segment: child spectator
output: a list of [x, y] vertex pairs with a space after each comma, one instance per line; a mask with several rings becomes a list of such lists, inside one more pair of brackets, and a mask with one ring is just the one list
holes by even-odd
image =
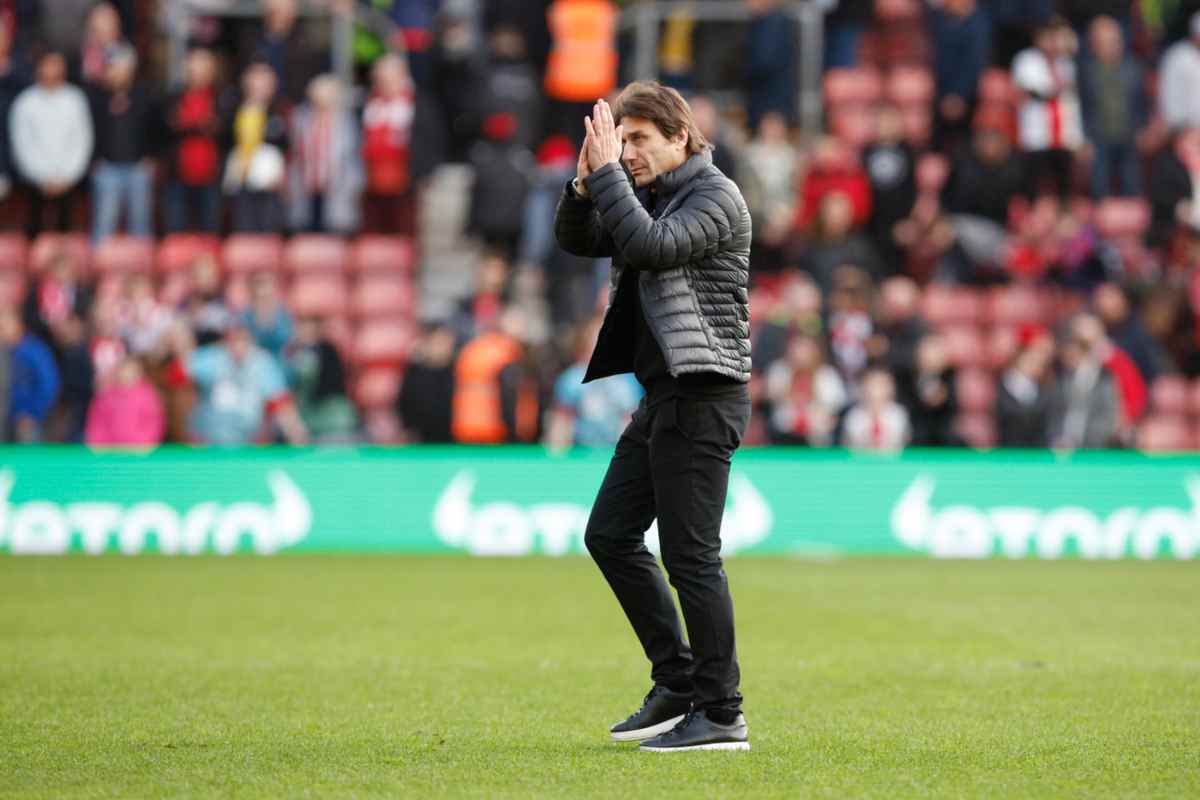
[[121, 361], [114, 378], [96, 393], [88, 412], [85, 440], [89, 446], [136, 446], [149, 447], [162, 443], [165, 430], [165, 416], [162, 401], [154, 387], [146, 378], [140, 361], [133, 357], [126, 357]]

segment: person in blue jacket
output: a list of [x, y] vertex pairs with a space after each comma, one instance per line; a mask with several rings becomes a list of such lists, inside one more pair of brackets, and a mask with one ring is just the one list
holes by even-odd
[[44, 424], [59, 395], [61, 382], [52, 351], [40, 338], [26, 331], [19, 312], [12, 308], [0, 309], [0, 344], [9, 351], [9, 392], [7, 421], [12, 438], [19, 442], [39, 441]]

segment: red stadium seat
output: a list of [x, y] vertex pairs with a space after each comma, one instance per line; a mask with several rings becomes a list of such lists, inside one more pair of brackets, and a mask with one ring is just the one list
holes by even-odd
[[875, 17], [881, 22], [892, 22], [908, 20], [914, 20], [920, 17], [923, 11], [922, 3], [918, 0], [875, 0]]
[[288, 296], [288, 306], [295, 316], [317, 316], [324, 317], [342, 313], [345, 309], [347, 302], [347, 294], [345, 282], [341, 275], [325, 274], [312, 274], [298, 276], [292, 286]]
[[1096, 206], [1093, 219], [1100, 234], [1107, 238], [1141, 238], [1149, 227], [1150, 219], [1150, 209], [1148, 201], [1141, 198], [1107, 198]]
[[1195, 438], [1184, 417], [1167, 415], [1154, 415], [1142, 421], [1137, 428], [1135, 442], [1137, 449], [1150, 452], [1162, 452], [1181, 451], [1193, 449], [1195, 442]]
[[1025, 323], [1045, 323], [1048, 319], [1048, 306], [1045, 296], [1034, 287], [1022, 285], [1013, 285], [996, 288], [990, 292], [985, 303], [985, 314], [996, 325], [1019, 325]]
[[0, 234], [0, 272], [23, 272], [28, 268], [29, 252], [28, 243], [23, 235], [15, 233]]
[[350, 262], [353, 270], [359, 273], [377, 272], [410, 274], [413, 270], [415, 259], [415, 253], [412, 240], [402, 236], [365, 235], [358, 238], [352, 246]]
[[66, 253], [74, 259], [80, 273], [86, 273], [90, 267], [91, 248], [88, 237], [81, 233], [43, 233], [36, 238], [32, 244], [29, 255], [29, 263], [32, 271], [40, 272], [44, 269], [51, 258], [60, 253]]
[[357, 403], [365, 409], [394, 407], [399, 391], [402, 371], [395, 367], [373, 367], [362, 371], [355, 383], [354, 397]]
[[893, 103], [902, 107], [920, 107], [927, 111], [931, 110], [935, 92], [935, 84], [933, 76], [928, 68], [916, 66], [897, 66], [890, 71], [887, 83], [887, 97]]
[[989, 332], [986, 338], [987, 366], [993, 370], [1001, 370], [1007, 367], [1018, 352], [1020, 343], [1017, 329], [1011, 326], [995, 326]]
[[998, 441], [997, 429], [994, 417], [990, 414], [982, 413], [968, 413], [959, 415], [956, 421], [956, 427], [958, 435], [970, 446], [976, 448], [990, 448], [995, 447]]
[[918, 149], [924, 148], [928, 143], [932, 134], [932, 111], [928, 106], [902, 106], [901, 111], [905, 138], [908, 143]]
[[970, 413], [991, 413], [994, 409], [996, 397], [996, 387], [994, 378], [987, 370], [976, 368], [968, 368], [960, 371], [957, 376], [956, 383], [958, 402], [963, 411]]
[[361, 325], [355, 333], [352, 349], [353, 360], [360, 365], [402, 364], [406, 360], [414, 338], [412, 326], [407, 323], [389, 320], [370, 320]]
[[382, 317], [386, 316], [408, 318], [412, 316], [414, 301], [414, 290], [410, 279], [402, 276], [378, 275], [367, 275], [359, 279], [353, 291], [350, 308], [351, 314], [357, 317]]
[[345, 272], [349, 249], [344, 240], [336, 236], [320, 235], [299, 235], [292, 238], [285, 248], [284, 260], [287, 268], [291, 273], [310, 272], [333, 272], [340, 273]]
[[831, 133], [847, 146], [857, 150], [869, 143], [876, 136], [877, 124], [876, 115], [872, 109], [856, 106], [846, 106], [830, 110], [829, 126]]
[[204, 234], [170, 234], [163, 239], [159, 245], [156, 257], [156, 266], [159, 271], [165, 273], [172, 273], [188, 269], [198, 256], [206, 254], [219, 259], [221, 252], [221, 240], [216, 236]]
[[824, 97], [826, 105], [830, 108], [849, 105], [874, 106], [881, 100], [883, 85], [878, 71], [870, 68], [832, 68], [826, 72], [823, 81]]
[[0, 271], [0, 306], [15, 306], [20, 304], [24, 297], [27, 282], [25, 276], [19, 271]]
[[239, 311], [246, 309], [249, 305], [251, 296], [249, 281], [245, 275], [233, 275], [226, 279], [224, 293], [226, 304], [234, 310]]
[[228, 274], [237, 275], [263, 271], [277, 271], [282, 268], [283, 258], [283, 245], [281, 237], [271, 234], [234, 234], [225, 240], [222, 256], [224, 267]]
[[1187, 410], [1190, 415], [1200, 417], [1200, 378], [1192, 381], [1189, 387]]
[[973, 289], [936, 284], [932, 284], [925, 291], [923, 298], [923, 315], [934, 327], [955, 324], [975, 324], [981, 320], [983, 303], [978, 293]]
[[945, 328], [942, 332], [949, 360], [952, 364], [961, 368], [970, 367], [984, 367], [987, 363], [986, 352], [983, 345], [983, 341], [978, 328], [973, 325], [956, 324]]
[[1187, 414], [1189, 402], [1189, 386], [1186, 378], [1176, 375], [1163, 375], [1154, 380], [1150, 388], [1151, 410], [1156, 413], [1181, 416]]
[[93, 265], [97, 272], [125, 274], [135, 272], [149, 272], [153, 269], [155, 248], [153, 239], [120, 235], [109, 237], [101, 241], [93, 250], [92, 259]]

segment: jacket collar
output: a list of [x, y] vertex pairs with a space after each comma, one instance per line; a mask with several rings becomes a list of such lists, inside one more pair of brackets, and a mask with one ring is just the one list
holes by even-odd
[[706, 149], [699, 153], [691, 155], [683, 164], [673, 170], [658, 175], [655, 179], [653, 187], [660, 200], [671, 196], [693, 179], [700, 172], [712, 163], [712, 157], [711, 150]]

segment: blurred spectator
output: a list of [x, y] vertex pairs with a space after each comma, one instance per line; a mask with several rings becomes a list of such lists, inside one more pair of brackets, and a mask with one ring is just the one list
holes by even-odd
[[219, 341], [233, 314], [226, 301], [221, 283], [220, 267], [211, 255], [203, 255], [196, 258], [191, 267], [191, 287], [180, 306], [182, 314], [199, 346], [206, 346]]
[[236, 319], [228, 327], [221, 342], [189, 351], [185, 345], [180, 355], [187, 375], [195, 385], [198, 394], [192, 420], [192, 431], [199, 441], [210, 444], [228, 446], [252, 444], [260, 440], [265, 414], [277, 424], [287, 442], [294, 445], [307, 443], [308, 435], [287, 388], [281, 368], [272, 355], [254, 345], [251, 331]]
[[13, 37], [13, 23], [11, 19], [0, 15], [0, 201], [4, 200], [9, 194], [16, 178], [12, 162], [12, 151], [8, 124], [9, 112], [16, 97], [29, 82], [28, 67], [21, 55], [14, 46]]
[[797, 149], [790, 143], [785, 118], [779, 112], [768, 112], [762, 116], [757, 133], [742, 153], [742, 168], [738, 173], [738, 180], [751, 214], [755, 236], [751, 246], [757, 251], [751, 259], [752, 269], [756, 272], [775, 271], [782, 266], [783, 251], [795, 214], [796, 190], [795, 185], [799, 162]]
[[373, 67], [373, 87], [363, 112], [363, 157], [366, 173], [366, 194], [363, 206], [365, 232], [413, 235], [415, 231], [415, 204], [410, 172], [410, 145], [415, 109], [415, 94], [405, 61], [397, 55], [389, 54], [376, 61]]
[[284, 350], [292, 336], [294, 326], [292, 318], [279, 294], [279, 288], [275, 276], [269, 273], [261, 273], [254, 276], [251, 287], [251, 295], [250, 306], [243, 313], [244, 323], [251, 333], [257, 345], [277, 359], [282, 359]]
[[789, 339], [784, 357], [771, 363], [764, 374], [770, 441], [776, 444], [805, 444], [813, 446], [826, 446], [831, 444], [838, 415], [846, 403], [847, 395], [841, 376], [826, 360], [821, 340], [815, 335], [797, 332]]
[[538, 421], [536, 387], [531, 387], [520, 373], [524, 349], [522, 341], [527, 323], [523, 313], [514, 306], [509, 306], [501, 313], [496, 325], [467, 343], [459, 353], [455, 367], [455, 385], [452, 403], [452, 434], [456, 442], [476, 444], [495, 444], [507, 442], [531, 441], [535, 438]]
[[546, 66], [543, 85], [548, 101], [548, 132], [564, 134], [574, 141], [582, 143], [584, 136], [583, 118], [598, 98], [605, 97], [617, 87], [618, 59], [616, 44], [617, 9], [610, 0], [552, 0], [546, 11], [552, 43]]
[[1055, 11], [1055, 0], [983, 0], [983, 5], [993, 25], [993, 64], [1005, 68], [1010, 66], [1016, 53], [1029, 45], [1031, 38], [1031, 31], [1047, 22]]
[[220, 196], [219, 183], [221, 160], [218, 137], [220, 125], [215, 87], [216, 63], [212, 52], [197, 48], [188, 54], [185, 66], [186, 85], [167, 105], [165, 120], [171, 142], [167, 196], [166, 222], [169, 232], [200, 231], [214, 234], [218, 232], [220, 217]]
[[130, 46], [123, 39], [120, 17], [113, 5], [105, 1], [93, 6], [87, 16], [80, 51], [77, 75], [84, 85], [100, 85], [107, 82], [109, 64], [114, 50]]
[[918, 345], [930, 331], [920, 315], [921, 290], [910, 277], [897, 276], [885, 280], [880, 288], [877, 318], [877, 332], [869, 346], [872, 357], [883, 361], [901, 386], [908, 385], [914, 380], [913, 375], [916, 366]]
[[127, 343], [130, 353], [136, 356], [158, 355], [165, 347], [165, 338], [173, 323], [174, 317], [172, 310], [158, 300], [151, 277], [143, 273], [135, 273], [126, 278], [123, 301], [120, 308], [120, 329], [123, 340]]
[[510, 281], [510, 264], [503, 255], [493, 251], [485, 254], [477, 269], [475, 291], [462, 299], [457, 313], [452, 321], [453, 328], [458, 337], [463, 340], [472, 339], [490, 327], [494, 327], [507, 300]]
[[868, 276], [860, 269], [850, 266], [841, 266], [834, 273], [834, 286], [829, 295], [828, 338], [833, 363], [848, 383], [853, 383], [868, 364], [870, 343], [874, 332], [874, 323], [870, 312], [872, 284]]
[[289, 161], [289, 218], [292, 230], [349, 234], [358, 228], [360, 219], [361, 193], [364, 180], [357, 121], [344, 103], [341, 84], [333, 75], [322, 75], [313, 79], [309, 89], [309, 102], [295, 110], [292, 116], [291, 157]]
[[489, 116], [484, 123], [484, 137], [471, 148], [470, 158], [475, 170], [475, 182], [471, 195], [470, 215], [468, 231], [480, 236], [486, 245], [497, 248], [508, 258], [515, 256], [520, 237], [525, 205], [536, 164], [535, 158], [530, 150], [514, 138], [516, 121], [512, 115], [506, 113]]
[[87, 168], [93, 145], [93, 127], [86, 96], [79, 88], [65, 82], [67, 65], [61, 53], [51, 51], [43, 55], [38, 63], [36, 84], [21, 92], [13, 104], [8, 120], [14, 162], [30, 190], [30, 215], [27, 233], [31, 238], [44, 230], [46, 206], [54, 206], [57, 230], [68, 230], [80, 182]]
[[577, 329], [574, 362], [560, 373], [554, 385], [553, 402], [545, 438], [546, 446], [553, 450], [562, 450], [575, 445], [585, 447], [611, 447], [616, 444], [645, 392], [632, 373], [619, 374], [584, 384], [583, 378], [603, 320], [603, 316], [595, 316]]
[[537, 146], [542, 129], [542, 98], [540, 74], [530, 61], [523, 33], [513, 25], [502, 25], [493, 29], [488, 36], [489, 56], [483, 84], [477, 88], [481, 119], [485, 119], [494, 114], [510, 114], [516, 123], [512, 139], [529, 150]]
[[240, 51], [249, 62], [260, 61], [266, 63], [278, 78], [280, 94], [290, 105], [304, 101], [311, 79], [330, 68], [328, 51], [325, 47], [310, 43], [299, 20], [296, 0], [264, 0], [261, 26], [249, 27], [241, 43]]
[[131, 46], [110, 47], [102, 80], [93, 90], [92, 109], [96, 132], [96, 163], [92, 172], [93, 242], [98, 242], [116, 232], [119, 219], [125, 215], [127, 234], [144, 237], [151, 235], [154, 173], [154, 159], [160, 148], [162, 137], [160, 110], [156, 101], [145, 86], [134, 81], [137, 67], [137, 55]]
[[833, 287], [835, 271], [847, 265], [863, 270], [873, 281], [883, 277], [884, 268], [874, 248], [866, 237], [856, 231], [853, 226], [853, 206], [850, 197], [840, 192], [834, 191], [823, 196], [813, 238], [801, 256], [800, 265], [826, 293]]
[[[430, 54], [430, 77], [428, 91], [419, 92], [414, 122], [413, 151], [413, 174], [424, 175], [424, 162], [466, 162], [468, 149], [479, 133], [477, 92], [486, 67], [484, 52], [477, 42], [477, 34], [465, 7], [450, 5], [439, 12], [436, 43]], [[579, 111], [580, 118], [586, 112]]]
[[1075, 64], [1071, 57], [1074, 49], [1074, 34], [1062, 20], [1055, 18], [1036, 30], [1033, 46], [1019, 53], [1013, 63], [1012, 72], [1013, 81], [1023, 94], [1018, 120], [1020, 145], [1027, 155], [1028, 169], [1027, 179], [1032, 193], [1042, 191], [1045, 186], [1065, 199], [1070, 190], [1074, 151], [1082, 144], [1082, 128], [1076, 84]]
[[31, 285], [25, 296], [22, 307], [24, 325], [37, 337], [55, 348], [59, 328], [71, 317], [88, 319], [94, 296], [94, 285], [79, 276], [79, 267], [73, 255], [67, 249], [51, 255], [42, 275]]
[[939, 8], [933, 9], [931, 17], [937, 97], [936, 122], [936, 140], [943, 149], [952, 149], [956, 143], [967, 136], [976, 107], [977, 89], [983, 72], [990, 63], [992, 30], [990, 20], [985, 10], [979, 8], [976, 0], [944, 0]]
[[808, 228], [815, 220], [824, 197], [833, 192], [841, 192], [852, 201], [852, 225], [864, 225], [869, 221], [871, 212], [871, 190], [867, 177], [858, 162], [857, 157], [847, 145], [831, 136], [821, 138], [815, 147], [809, 169], [803, 180], [797, 212], [796, 228]]
[[722, 173], [731, 178], [735, 178], [737, 173], [736, 147], [727, 132], [720, 113], [715, 103], [707, 95], [693, 94], [687, 99], [698, 129], [712, 146], [712, 155], [713, 163]]
[[1138, 315], [1133, 313], [1126, 293], [1118, 284], [1104, 283], [1097, 287], [1093, 295], [1093, 303], [1096, 313], [1104, 324], [1110, 339], [1132, 359], [1145, 383], [1150, 384], [1162, 373], [1173, 371], [1169, 358], [1158, 343], [1150, 336]]
[[1200, 220], [1194, 198], [1200, 185], [1200, 128], [1189, 128], [1177, 132], [1170, 145], [1157, 156], [1152, 169], [1149, 189], [1152, 217], [1147, 239], [1152, 246], [1160, 247], [1169, 244], [1178, 226], [1195, 229], [1200, 227]]
[[806, 275], [800, 274], [783, 281], [779, 299], [763, 310], [760, 305], [754, 315], [761, 321], [752, 349], [753, 370], [762, 374], [777, 360], [784, 357], [789, 342], [794, 335], [820, 336], [824, 329], [822, 313], [823, 297], [818, 286]]
[[9, 351], [8, 376], [8, 429], [14, 441], [24, 443], [38, 442], [41, 438], [43, 426], [60, 392], [60, 378], [53, 354], [44, 342], [34, 334], [26, 331], [20, 315], [13, 308], [0, 309], [0, 344]]
[[46, 420], [42, 433], [44, 440], [76, 443], [82, 441], [87, 412], [92, 400], [94, 387], [94, 372], [85, 323], [80, 317], [71, 315], [57, 328], [54, 346], [60, 381], [59, 401]]
[[963, 444], [954, 429], [958, 408], [956, 384], [957, 372], [949, 363], [944, 341], [938, 334], [930, 334], [921, 339], [916, 349], [915, 367], [909, 380], [901, 385], [901, 398], [910, 416], [912, 432], [911, 443], [916, 446], [931, 446], [935, 447], [958, 446]]
[[397, 412], [402, 425], [413, 440], [426, 443], [448, 443], [453, 441], [451, 434], [452, 404], [445, 399], [455, 396], [455, 359], [456, 341], [453, 329], [446, 324], [436, 323], [427, 328], [414, 344], [405, 372], [397, 402]]
[[295, 337], [286, 352], [286, 365], [290, 383], [300, 415], [313, 441], [319, 443], [344, 443], [353, 441], [358, 424], [358, 416], [347, 395], [345, 368], [336, 346], [323, 334], [321, 318], [316, 317], [304, 317], [297, 322]]
[[876, 137], [863, 151], [862, 160], [872, 193], [872, 210], [867, 229], [877, 251], [894, 269], [902, 256], [894, 234], [896, 226], [911, 215], [917, 199], [916, 177], [916, 156], [912, 148], [904, 139], [903, 119], [898, 108], [884, 105], [878, 113], [878, 129]]
[[1014, 199], [1021, 196], [1026, 184], [1025, 173], [1018, 159], [1013, 157], [1012, 141], [1004, 125], [995, 117], [988, 115], [982, 117], [974, 133], [970, 150], [960, 154], [953, 160], [948, 178], [942, 191], [942, 206], [948, 214], [983, 218], [1002, 228], [1007, 228], [1010, 205]]
[[1188, 38], [1175, 43], [1166, 51], [1161, 62], [1159, 99], [1161, 114], [1168, 127], [1174, 130], [1200, 126], [1200, 94], [1195, 90], [1200, 84], [1200, 11], [1191, 17], [1188, 27]]
[[[745, 55], [745, 82], [748, 125], [751, 130], [757, 130], [762, 116], [772, 111], [783, 115], [789, 126], [797, 122], [798, 75], [798, 38], [793, 20], [780, 6], [780, 0], [746, 0], [752, 16], [747, 35]], [[845, 0], [857, 4], [864, 0]]]
[[1066, 337], [1059, 349], [1062, 371], [1052, 399], [1049, 424], [1050, 442], [1053, 447], [1070, 449], [1107, 447], [1116, 443], [1119, 420], [1119, 403], [1114, 378], [1104, 367], [1102, 358], [1096, 349], [1099, 344], [1087, 329], [1088, 324], [1077, 319], [1068, 326]]
[[862, 36], [873, 20], [875, 0], [818, 0], [817, 5], [826, 9], [825, 27], [824, 68], [828, 69], [838, 67], [855, 67], [858, 63]]
[[893, 377], [883, 368], [873, 367], [863, 375], [860, 401], [847, 412], [843, 425], [843, 445], [853, 448], [876, 450], [899, 450], [908, 444], [911, 435], [908, 414], [904, 407], [895, 401], [895, 386]]
[[162, 401], [155, 388], [145, 376], [141, 362], [136, 357], [127, 357], [120, 362], [113, 380], [98, 389], [88, 411], [84, 441], [92, 447], [117, 446], [153, 446], [162, 442], [165, 432], [165, 414]]
[[[1082, 58], [1080, 73], [1080, 94], [1084, 128], [1088, 139], [1094, 149], [1092, 169], [1092, 193], [1097, 199], [1112, 194], [1135, 195], [1142, 193], [1136, 136], [1149, 120], [1149, 103], [1145, 89], [1145, 77], [1139, 64], [1125, 48], [1120, 27], [1111, 17], [1099, 16], [1091, 24], [1089, 30], [1089, 52]], [[1113, 193], [1112, 178], [1116, 175], [1121, 190]]]
[[1148, 399], [1147, 384], [1131, 357], [1108, 337], [1102, 320], [1093, 314], [1085, 313], [1077, 316], [1071, 323], [1072, 334], [1086, 350], [1098, 359], [1103, 369], [1113, 378], [1118, 400], [1117, 432], [1122, 440], [1128, 440], [1132, 433], [1132, 427], [1139, 420], [1146, 408]]
[[283, 187], [285, 179], [284, 153], [288, 144], [288, 125], [285, 106], [275, 98], [276, 75], [266, 63], [257, 63], [250, 66], [243, 75], [241, 96], [227, 116], [224, 127], [229, 155], [225, 166], [224, 191], [234, 197], [233, 226], [236, 231], [257, 232], [277, 232], [282, 225], [279, 193]]
[[117, 368], [128, 354], [129, 349], [121, 334], [121, 321], [118, 301], [110, 296], [98, 300], [92, 307], [91, 320], [91, 336], [89, 344], [94, 382], [97, 387], [103, 386], [115, 376]]
[[1031, 328], [1026, 330], [1023, 343], [1007, 370], [1003, 372], [997, 388], [996, 413], [999, 441], [1003, 447], [1045, 448], [1049, 442], [1049, 413], [1054, 390], [1051, 381], [1050, 367], [1054, 356], [1054, 341], [1043, 329], [1038, 331]]

